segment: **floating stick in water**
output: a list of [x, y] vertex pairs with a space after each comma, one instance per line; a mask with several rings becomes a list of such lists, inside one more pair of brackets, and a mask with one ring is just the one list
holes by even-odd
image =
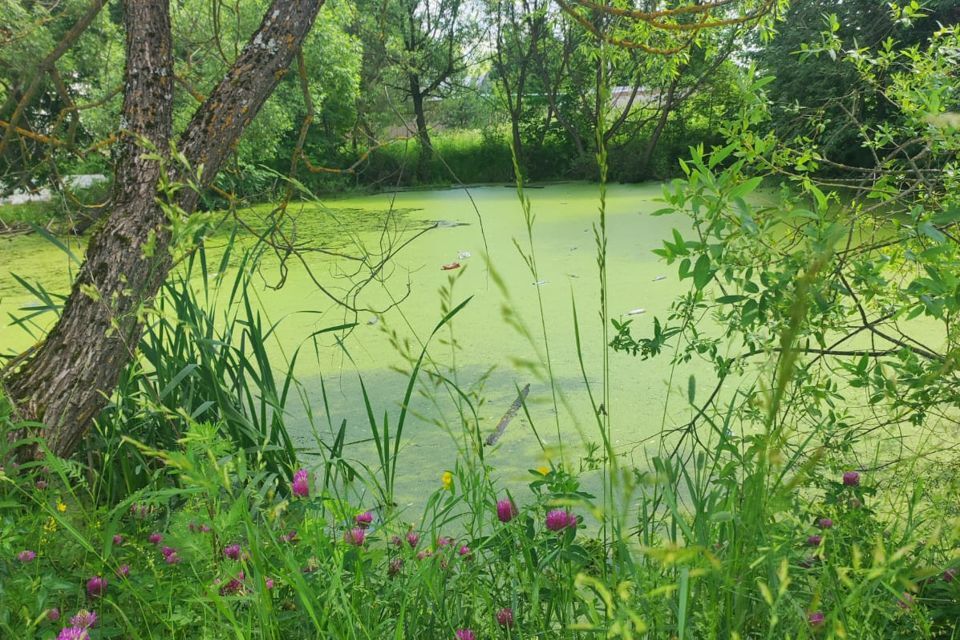
[[520, 392], [517, 398], [510, 407], [501, 419], [497, 426], [495, 432], [488, 436], [486, 443], [489, 447], [495, 445], [504, 432], [509, 423], [515, 416], [521, 407], [529, 392], [530, 385], [526, 384]]

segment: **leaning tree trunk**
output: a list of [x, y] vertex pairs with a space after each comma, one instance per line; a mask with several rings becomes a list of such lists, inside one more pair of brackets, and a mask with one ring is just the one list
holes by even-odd
[[[66, 457], [76, 448], [93, 419], [105, 405], [123, 368], [134, 356], [143, 328], [143, 312], [156, 295], [171, 268], [169, 224], [157, 201], [157, 185], [163, 168], [159, 162], [144, 158], [144, 139], [164, 155], [170, 148], [173, 95], [172, 48], [167, 0], [127, 0], [124, 5], [127, 55], [123, 117], [125, 131], [123, 151], [117, 171], [114, 206], [104, 227], [91, 239], [84, 262], [60, 318], [43, 343], [3, 383], [21, 418], [43, 422], [41, 433], [53, 453]], [[246, 127], [282, 78], [312, 25], [323, 0], [274, 0], [258, 29], [218, 86], [198, 109], [176, 146], [192, 167], [203, 167], [198, 187], [208, 186]], [[194, 188], [180, 190], [176, 204], [188, 214], [196, 205], [199, 194]], [[177, 179], [176, 169], [169, 169], [171, 178]]]

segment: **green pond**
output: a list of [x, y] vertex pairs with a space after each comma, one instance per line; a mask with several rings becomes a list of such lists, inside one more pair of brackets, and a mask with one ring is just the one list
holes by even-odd
[[[413, 504], [438, 487], [444, 470], [452, 469], [465, 439], [453, 392], [432, 383], [426, 372], [440, 372], [466, 391], [476, 391], [482, 402], [477, 405], [483, 437], [491, 434], [516, 397], [516, 389], [530, 383], [529, 418], [521, 411], [486, 457], [504, 484], [515, 488], [531, 479], [529, 470], [562, 459], [576, 468], [592, 443], [600, 443], [579, 364], [574, 331], [573, 302], [577, 307], [587, 380], [600, 393], [603, 341], [599, 316], [599, 282], [593, 225], [598, 222], [598, 186], [589, 184], [563, 184], [528, 190], [534, 216], [533, 241], [539, 275], [536, 283], [517, 246], [528, 249], [527, 230], [515, 189], [500, 186], [408, 192], [333, 199], [291, 212], [298, 240], [331, 250], [304, 254], [305, 264], [290, 260], [282, 288], [273, 289], [281, 274], [278, 260], [267, 257], [255, 282], [263, 285], [257, 294], [266, 318], [281, 322], [270, 351], [278, 367], [311, 333], [355, 319], [359, 325], [339, 341], [333, 334], [320, 335], [321, 351], [305, 347], [295, 370], [311, 407], [309, 413], [296, 398], [287, 408], [289, 425], [297, 445], [311, 451], [345, 418], [350, 441], [363, 441], [370, 433], [358, 380], [362, 377], [378, 417], [388, 412], [394, 425], [404, 393], [409, 362], [396, 345], [407, 341], [415, 353], [448, 308], [471, 296], [470, 302], [430, 343], [428, 362], [405, 429], [398, 474], [398, 498]], [[636, 336], [648, 334], [655, 315], [664, 316], [674, 298], [688, 286], [652, 253], [683, 219], [649, 214], [659, 208], [660, 184], [609, 186], [607, 201], [609, 311], [612, 318], [631, 314]], [[690, 373], [696, 374], [699, 388], [707, 388], [713, 376], [700, 364], [671, 371], [669, 356], [649, 361], [611, 352], [610, 415], [614, 445], [629, 463], [646, 466], [647, 438], [690, 419], [685, 392]], [[34, 234], [0, 238], [0, 352], [8, 353], [28, 347], [35, 340], [8, 320], [39, 302], [16, 281], [13, 274], [57, 292], [66, 292], [74, 266], [61, 250]], [[355, 304], [366, 309], [355, 316], [325, 296], [318, 284], [340, 296], [366, 275], [347, 254], [378, 253], [407, 239], [411, 240], [359, 294]], [[562, 395], [556, 415], [550, 386], [540, 377], [544, 347], [540, 311], [541, 303], [556, 388]], [[352, 448], [352, 456], [369, 464], [376, 461], [372, 444], [360, 442]], [[521, 318], [536, 341], [533, 345], [510, 318]], [[226, 239], [214, 236], [207, 248], [214, 257]], [[327, 394], [328, 417], [321, 390], [321, 377]], [[547, 446], [543, 452], [529, 420]], [[456, 262], [462, 267], [447, 271], [440, 267]], [[558, 424], [563, 447], [558, 447]]]

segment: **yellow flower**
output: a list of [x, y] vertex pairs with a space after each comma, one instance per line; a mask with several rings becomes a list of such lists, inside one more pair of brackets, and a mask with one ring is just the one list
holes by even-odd
[[67, 505], [61, 501], [58, 500], [56, 507], [59, 512], [63, 513], [67, 511]]
[[57, 522], [53, 517], [49, 517], [43, 528], [45, 532], [51, 533], [57, 531]]
[[453, 473], [449, 471], [445, 471], [441, 477], [441, 482], [444, 489], [453, 491], [453, 484], [454, 478]]
[[541, 475], [545, 476], [549, 474], [550, 473], [550, 469], [548, 466], [542, 465], [537, 468], [537, 470]]

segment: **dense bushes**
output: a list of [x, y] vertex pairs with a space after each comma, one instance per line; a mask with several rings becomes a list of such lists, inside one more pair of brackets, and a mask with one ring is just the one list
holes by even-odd
[[[416, 166], [420, 151], [419, 143], [415, 140], [396, 142], [374, 150], [358, 169], [357, 176], [350, 181], [356, 187], [386, 189], [397, 187], [490, 183], [509, 183], [514, 180], [512, 156], [507, 132], [490, 129], [482, 131], [453, 131], [435, 135], [433, 141], [433, 153], [428, 172], [430, 179], [426, 184], [416, 176]], [[718, 134], [698, 127], [690, 128], [668, 127], [654, 149], [649, 164], [642, 163], [652, 126], [636, 136], [617, 140], [610, 147], [610, 180], [628, 183], [670, 178], [679, 175], [679, 159], [687, 155], [691, 145], [719, 143], [723, 138]], [[581, 155], [565, 137], [558, 135], [546, 137], [542, 143], [525, 146], [522, 166], [526, 180], [534, 182], [573, 180], [597, 180], [596, 154], [591, 151]], [[318, 188], [343, 188], [347, 181], [341, 178], [338, 185], [315, 183]]]

